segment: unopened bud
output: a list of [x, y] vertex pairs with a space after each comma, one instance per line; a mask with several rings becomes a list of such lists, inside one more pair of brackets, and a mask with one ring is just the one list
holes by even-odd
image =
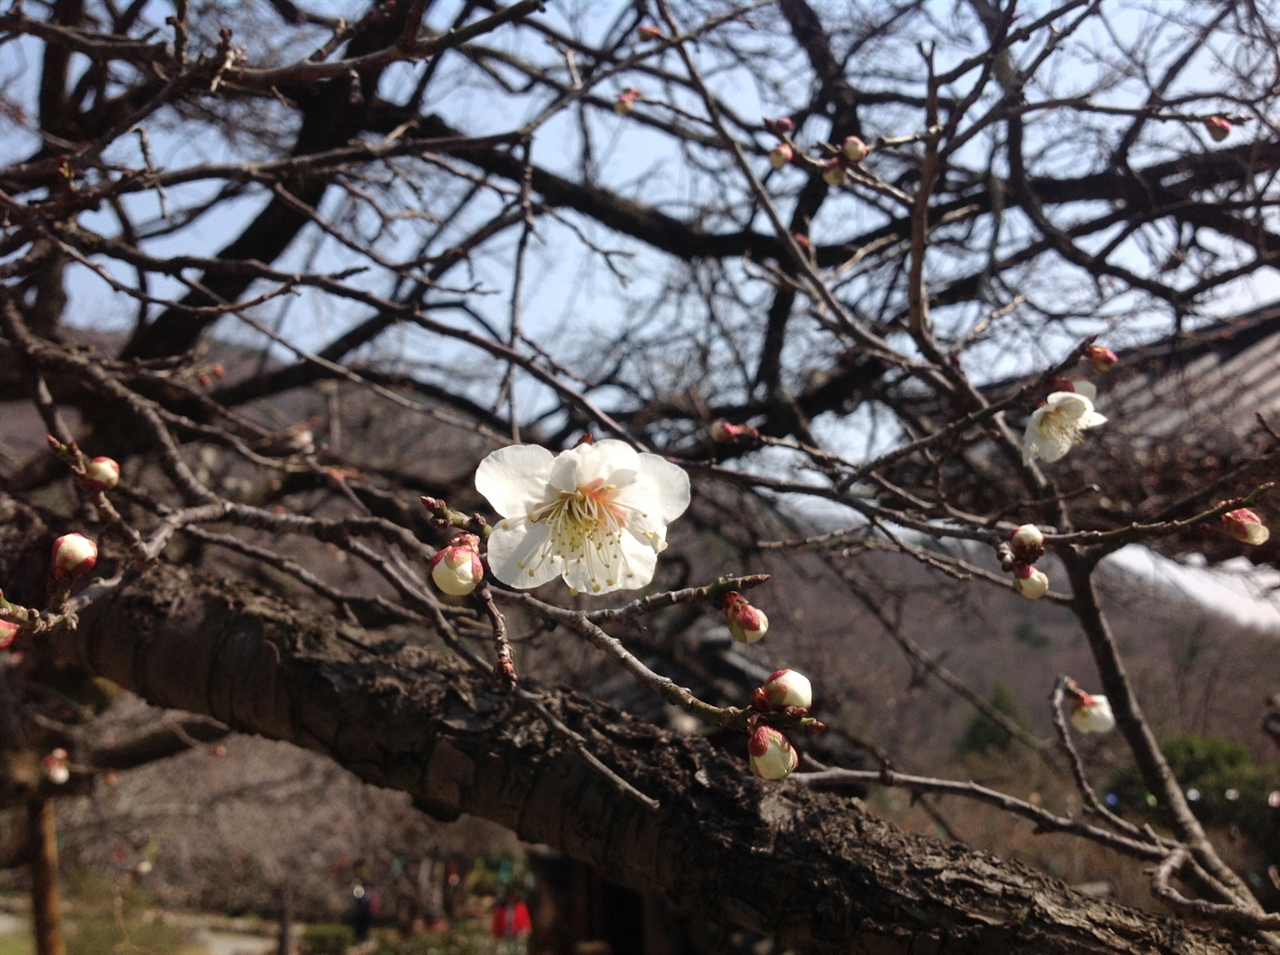
[[855, 136], [849, 136], [844, 141], [842, 145], [842, 151], [845, 157], [850, 161], [856, 163], [862, 161], [869, 153], [869, 149], [865, 143], [859, 138]]
[[1222, 142], [1228, 137], [1232, 129], [1232, 125], [1229, 120], [1222, 116], [1214, 116], [1204, 120], [1204, 125], [1208, 133], [1213, 140], [1217, 142]]
[[640, 38], [644, 40], [660, 39], [664, 34], [660, 28], [650, 25], [643, 25], [638, 28], [637, 32]]
[[1221, 518], [1231, 536], [1238, 541], [1247, 544], [1256, 546], [1265, 543], [1269, 538], [1269, 530], [1258, 515], [1252, 510], [1245, 508], [1240, 508], [1223, 514]]
[[479, 540], [474, 534], [457, 534], [448, 544], [434, 555], [429, 564], [432, 579], [438, 588], [445, 593], [456, 596], [463, 596], [471, 593], [483, 578], [483, 570], [479, 554]]
[[57, 748], [43, 758], [42, 762], [49, 780], [56, 785], [62, 785], [69, 781], [70, 773], [67, 763], [68, 755], [64, 749]]
[[822, 175], [823, 180], [828, 184], [834, 186], [839, 186], [844, 182], [846, 175], [845, 168], [840, 158], [836, 157], [828, 161], [825, 165]]
[[1091, 345], [1086, 349], [1085, 356], [1094, 369], [1099, 372], [1105, 373], [1113, 369], [1119, 360], [1115, 352], [1103, 346], [1097, 345]]
[[1033, 564], [1044, 555], [1044, 538], [1042, 533], [1035, 525], [1027, 524], [1017, 527], [1010, 536], [1010, 544], [1013, 555], [1019, 561], [1026, 564]]
[[1107, 732], [1114, 728], [1116, 724], [1110, 705], [1106, 697], [1102, 695], [1092, 695], [1079, 691], [1071, 696], [1071, 723], [1080, 733], [1098, 733]]
[[714, 442], [721, 443], [732, 443], [743, 440], [754, 440], [760, 438], [760, 433], [756, 428], [746, 425], [733, 424], [723, 419], [718, 419], [710, 426], [709, 435]]
[[798, 246], [802, 249], [806, 251], [810, 250], [812, 246], [809, 236], [803, 233], [794, 233], [793, 237]]
[[806, 711], [812, 706], [812, 691], [811, 682], [803, 675], [790, 669], [782, 669], [774, 672], [757, 691], [760, 700], [768, 710], [782, 711], [789, 707], [795, 707]]
[[766, 119], [764, 122], [767, 129], [776, 134], [788, 134], [794, 131], [795, 126], [793, 120], [789, 117], [784, 116], [774, 120]]
[[12, 620], [0, 619], [0, 649], [8, 648], [11, 645], [21, 629], [20, 625]]
[[791, 162], [793, 155], [792, 147], [786, 143], [781, 143], [769, 153], [769, 160], [771, 165], [775, 170], [779, 170]]
[[1042, 597], [1048, 592], [1049, 584], [1047, 576], [1042, 572], [1032, 567], [1023, 565], [1015, 570], [1015, 587], [1020, 594], [1030, 600], [1036, 600]]
[[799, 761], [798, 754], [784, 735], [780, 732], [768, 726], [760, 726], [751, 735], [748, 745], [750, 768], [754, 775], [760, 778], [775, 780], [784, 779], [797, 768]]
[[96, 544], [78, 533], [73, 533], [57, 538], [52, 546], [54, 579], [59, 580], [65, 578], [74, 579], [92, 570], [96, 563], [98, 551]]
[[629, 87], [619, 93], [614, 105], [614, 109], [617, 114], [621, 116], [629, 115], [633, 111], [635, 102], [639, 99], [643, 98], [643, 93], [638, 89], [633, 87]]
[[730, 591], [723, 596], [721, 604], [728, 627], [734, 640], [745, 643], [755, 643], [764, 637], [768, 629], [768, 619], [765, 613], [754, 606], [736, 591]]
[[1072, 392], [1080, 394], [1092, 402], [1096, 401], [1097, 389], [1093, 383], [1083, 379], [1075, 379], [1064, 376], [1056, 376], [1051, 380], [1050, 385], [1052, 392]]
[[92, 488], [98, 491], [105, 491], [113, 488], [119, 483], [120, 468], [117, 462], [109, 457], [101, 456], [92, 459], [85, 467], [85, 479]]

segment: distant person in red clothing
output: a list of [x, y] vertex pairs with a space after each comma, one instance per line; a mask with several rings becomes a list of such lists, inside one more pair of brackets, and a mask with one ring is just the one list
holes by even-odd
[[532, 928], [529, 910], [525, 902], [513, 891], [509, 891], [495, 905], [492, 916], [491, 933], [495, 940], [501, 943], [500, 949], [509, 955], [516, 955], [524, 951], [525, 941], [531, 932]]

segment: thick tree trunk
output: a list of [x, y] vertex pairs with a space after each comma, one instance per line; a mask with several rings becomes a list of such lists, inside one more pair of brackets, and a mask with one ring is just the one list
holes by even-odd
[[33, 924], [37, 955], [67, 955], [61, 924], [61, 911], [58, 878], [58, 859], [54, 801], [44, 796], [36, 796], [29, 802], [32, 887], [31, 891]]
[[[1156, 916], [1074, 893], [1062, 883], [985, 853], [904, 832], [866, 812], [856, 800], [753, 779], [742, 760], [727, 759], [700, 737], [676, 737], [565, 690], [541, 689], [548, 707], [587, 739], [604, 762], [662, 805], [653, 813], [595, 773], [534, 714], [488, 681], [420, 646], [384, 641], [335, 619], [188, 569], [163, 566], [100, 600], [81, 615], [79, 630], [47, 637], [53, 655], [139, 693], [154, 704], [209, 715], [234, 728], [321, 751], [372, 784], [406, 791], [427, 812], [447, 820], [465, 812], [497, 821], [527, 841], [548, 844], [636, 889], [666, 891], [702, 917], [741, 925], [781, 938], [791, 949], [808, 953], [1088, 955], [1106, 953], [1201, 955], [1271, 951], [1261, 941]], [[48, 552], [29, 509], [0, 500], [0, 585], [40, 571], [29, 564]]]

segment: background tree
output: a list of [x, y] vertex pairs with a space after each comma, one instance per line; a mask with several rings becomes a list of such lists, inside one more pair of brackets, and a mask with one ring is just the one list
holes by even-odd
[[[1211, 429], [1164, 467], [1146, 429], [1123, 428], [1124, 381], [1099, 377], [1104, 458], [1025, 449], [1044, 414], [1081, 405], [1083, 387], [1054, 380], [1125, 345], [1174, 331], [1175, 356], [1198, 348], [1197, 333], [1270, 280], [1275, 162], [1276, 12], [1265, 5], [929, 5], [687, 4], [557, 8], [395, 0], [335, 10], [332, 5], [56, 1], [4, 13], [0, 397], [29, 402], [39, 421], [18, 418], [5, 483], [0, 574], [25, 657], [7, 672], [16, 702], [90, 672], [166, 705], [318, 750], [441, 817], [469, 811], [681, 899], [701, 915], [749, 926], [809, 952], [938, 943], [1036, 952], [1266, 948], [1278, 927], [1207, 836], [1158, 745], [1099, 599], [1098, 564], [1127, 543], [1185, 542], [1262, 497], [1280, 451], [1265, 416], [1248, 434]], [[793, 783], [766, 789], [699, 737], [675, 737], [547, 683], [601, 655], [661, 698], [740, 736], [761, 720], [795, 731], [800, 716], [752, 713], [747, 699], [702, 698], [662, 675], [700, 611], [760, 580], [719, 574], [766, 567], [822, 589], [822, 607], [856, 605], [921, 668], [1076, 779], [1088, 821], [976, 785], [900, 773], [827, 767], [813, 749]], [[678, 461], [693, 478], [693, 503], [642, 600], [610, 603], [549, 585], [535, 596], [491, 583], [457, 601], [426, 584], [426, 564], [456, 529], [484, 533], [472, 474], [485, 452], [517, 441], [563, 450], [590, 431]], [[911, 573], [860, 556], [901, 554], [938, 578], [1012, 591], [1038, 557], [1007, 549], [1011, 530], [1042, 527], [1051, 601], [1074, 612], [1097, 670], [1080, 680], [1105, 692], [1141, 778], [1170, 828], [1157, 834], [1097, 799], [1065, 724], [1070, 685], [1059, 680], [1054, 709], [1062, 755], [989, 703], [903, 629]], [[871, 783], [970, 797], [1154, 865], [1153, 891], [1174, 909], [1231, 927], [1191, 930], [1102, 901], [1084, 903], [1028, 870], [896, 831], [824, 788]], [[49, 542], [70, 529], [101, 539], [96, 581], [49, 585]], [[121, 463], [122, 484], [102, 491], [87, 467], [104, 454]], [[788, 591], [769, 586], [748, 596], [781, 619]], [[1206, 425], [1188, 394], [1173, 393], [1160, 406]], [[9, 721], [4, 749], [30, 750], [21, 721]]]

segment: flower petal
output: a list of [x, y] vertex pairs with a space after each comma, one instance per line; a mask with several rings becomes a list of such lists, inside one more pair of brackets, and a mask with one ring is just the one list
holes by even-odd
[[639, 455], [639, 478], [634, 485], [620, 489], [612, 499], [620, 505], [645, 513], [660, 525], [667, 525], [678, 517], [688, 508], [690, 501], [690, 483], [687, 471], [657, 455], [645, 453]]
[[596, 481], [624, 486], [632, 483], [639, 468], [639, 454], [625, 442], [614, 439], [606, 439], [591, 445], [580, 445], [557, 456], [550, 477], [550, 483], [561, 491], [570, 492], [589, 485]]
[[654, 548], [640, 541], [628, 534], [623, 534], [620, 546], [620, 564], [618, 568], [617, 587], [612, 589], [634, 589], [646, 586], [652, 581], [656, 568], [658, 551], [666, 547], [663, 539], [661, 548]]
[[537, 445], [515, 445], [495, 450], [481, 461], [476, 472], [475, 487], [502, 517], [522, 517], [535, 506], [543, 501], [554, 458], [550, 451]]
[[552, 580], [561, 573], [562, 563], [551, 551], [551, 528], [545, 524], [531, 523], [522, 518], [503, 522], [494, 528], [488, 540], [488, 557], [490, 568], [497, 579], [517, 589], [531, 589]]

